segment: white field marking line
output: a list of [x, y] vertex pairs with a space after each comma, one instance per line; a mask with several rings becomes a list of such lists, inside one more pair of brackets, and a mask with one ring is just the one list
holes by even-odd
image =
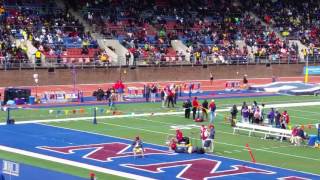
[[288, 145], [284, 146], [286, 145], [280, 145], [282, 146], [268, 147], [263, 147], [262, 149], [268, 150], [275, 149], [284, 148], [293, 147], [297, 147], [293, 145]]
[[[61, 119], [43, 120], [39, 120], [23, 121], [19, 121], [15, 123], [17, 124], [36, 123], [46, 122], [50, 122], [69, 121], [73, 121], [84, 120], [93, 119], [93, 117], [79, 117], [77, 118], [67, 118]], [[274, 107], [274, 108], [281, 107], [296, 107], [309, 106], [313, 106], [320, 105], [320, 102], [304, 102], [302, 103], [296, 103], [284, 104], [280, 104], [266, 105], [265, 108], [269, 108]], [[143, 114], [126, 115], [122, 115], [102, 116], [98, 116], [95, 118], [100, 119], [117, 118], [132, 117], [136, 117], [151, 116], [151, 113], [141, 113]], [[162, 112], [158, 113], [154, 113], [153, 115], [155, 116], [168, 115], [178, 114], [182, 114], [185, 112]], [[220, 112], [227, 112], [231, 109], [230, 108], [226, 108], [224, 109], [218, 109], [215, 111]], [[7, 123], [0, 123], [0, 125], [4, 125]], [[242, 107], [238, 107], [239, 110]]]
[[[289, 111], [294, 112], [294, 111], [307, 113], [319, 115], [320, 113], [314, 112], [315, 111], [300, 110], [293, 108], [294, 109], [289, 109]], [[314, 123], [318, 122], [320, 120], [312, 120], [312, 118], [309, 118], [305, 116], [298, 116], [290, 115], [290, 117], [294, 117], [298, 119], [305, 119], [311, 121], [315, 121]], [[284, 109], [283, 107], [282, 109]]]
[[[133, 140], [114, 136], [99, 133], [95, 132], [90, 132], [82, 130], [69, 128], [65, 127], [57, 126], [49, 124], [40, 124], [39, 122], [39, 125], [47, 126], [52, 127], [63, 129], [65, 129], [73, 131], [81, 132], [89, 134], [93, 134], [102, 136], [107, 137], [111, 137], [126, 140], [132, 141]], [[311, 175], [319, 176], [319, 174], [310, 173], [310, 172], [299, 171], [297, 170], [280, 167], [275, 166], [271, 165], [269, 165], [261, 163], [255, 163], [257, 164], [280, 169], [288, 170], [292, 171], [297, 172], [308, 174], [313, 174]], [[252, 163], [252, 162], [244, 160], [237, 159], [229, 157], [221, 156], [207, 153], [207, 155], [211, 156], [215, 156], [224, 158], [229, 159], [240, 161], [247, 163]], [[167, 147], [167, 146], [151, 143], [147, 143], [149, 144], [162, 147]], [[234, 145], [232, 144], [226, 144], [227, 145], [234, 146], [242, 148], [245, 146]], [[245, 148], [242, 150], [247, 151], [247, 149]], [[224, 144], [224, 143], [219, 142], [221, 143], [219, 144]], [[274, 153], [273, 151], [272, 153]]]
[[[143, 118], [141, 118], [133, 117], [133, 119], [139, 120], [152, 122], [162, 124], [173, 126], [176, 125], [181, 125], [179, 124], [175, 124], [169, 123], [158, 121], [151, 120]], [[218, 131], [216, 132], [225, 134], [234, 135], [233, 133], [229, 132], [222, 131]], [[192, 121], [192, 122], [193, 123], [189, 122], [194, 125], [198, 125], [198, 124]], [[248, 137], [247, 135], [240, 134], [238, 135]], [[191, 127], [191, 130], [194, 128], [196, 127]], [[174, 116], [178, 116], [176, 115], [171, 115]], [[180, 115], [179, 117], [181, 117]]]
[[[163, 122], [151, 120], [146, 119], [142, 118], [132, 117], [133, 119], [146, 121], [151, 122], [162, 124], [173, 126], [174, 125], [180, 125], [178, 124], [174, 124]], [[235, 135], [233, 133], [222, 131], [216, 131], [219, 133], [227, 134], [231, 135]], [[241, 136], [248, 137], [248, 136], [243, 134], [239, 134], [239, 136]], [[106, 124], [104, 123], [100, 121], [101, 122], [97, 122], [99, 123]], [[193, 123], [194, 125], [198, 125], [194, 122]], [[177, 116], [176, 114], [175, 116]], [[114, 123], [113, 125], [115, 125]], [[121, 126], [120, 124], [119, 126]], [[133, 128], [132, 126], [131, 128]], [[192, 127], [191, 128], [192, 130]]]
[[233, 152], [229, 151], [224, 151], [224, 153], [232, 154], [231, 153]]
[[[297, 100], [281, 100], [275, 101], [277, 100], [265, 101], [261, 101], [261, 103], [263, 103], [267, 105], [270, 104], [285, 104], [300, 103], [317, 102], [319, 102], [320, 100], [320, 99], [310, 99], [304, 100], [301, 99]], [[224, 104], [220, 106], [224, 108], [227, 107], [231, 107], [234, 105], [232, 104]], [[262, 97], [243, 97], [243, 99], [250, 98], [267, 98], [264, 96], [260, 96]], [[247, 103], [247, 105], [251, 105], [251, 103], [248, 103], [248, 101], [246, 101]], [[241, 104], [242, 106], [242, 103]]]
[[[73, 121], [86, 120], [93, 119], [93, 116], [89, 116], [91, 117], [86, 117], [68, 118], [60, 119], [42, 120], [36, 120], [24, 121], [20, 121], [14, 122], [17, 124], [24, 124], [33, 123], [50, 122], [54, 122], [69, 121]], [[117, 115], [101, 116], [97, 116], [96, 119], [106, 119], [119, 118], [132, 117], [136, 117], [151, 116], [151, 113], [143, 113], [143, 114], [125, 115]], [[171, 114], [182, 114], [185, 112], [164, 112], [162, 113], [154, 113], [154, 116], [161, 116]], [[0, 123], [0, 125], [6, 125], [6, 123]]]
[[[163, 122], [150, 120], [142, 118], [135, 118], [133, 119], [147, 121], [157, 123], [164, 124], [172, 126], [177, 125], [181, 125], [179, 124], [174, 124]], [[233, 133], [222, 131], [216, 131], [219, 133], [227, 134], [231, 135], [235, 135]], [[192, 122], [193, 123], [189, 122], [194, 125], [198, 125], [198, 124], [192, 121]], [[248, 137], [247, 135], [240, 134], [238, 135]], [[196, 127], [191, 127], [191, 130], [194, 128]], [[176, 116], [178, 115], [174, 115], [172, 116]], [[200, 125], [199, 126], [200, 128]]]
[[100, 167], [83, 163], [78, 162], [64, 159], [50, 156], [23, 150], [18, 149], [4, 146], [0, 145], [0, 150], [13, 153], [31, 157], [35, 158], [49, 161], [59, 163], [68, 165], [80, 168], [89, 169], [87, 170], [92, 170], [103, 173], [110, 174], [122, 177], [133, 179], [150, 180], [154, 180], [151, 178], [149, 178], [133, 174], [123, 172], [105, 168]]
[[243, 151], [239, 150], [233, 150], [234, 152], [241, 153]]
[[318, 112], [310, 111], [306, 110], [302, 110], [296, 109], [299, 107], [290, 109], [290, 111], [294, 111], [303, 112], [307, 112], [307, 113], [319, 115], [320, 113]]
[[320, 104], [319, 100], [318, 102], [311, 102], [295, 103], [291, 103], [287, 104], [289, 103], [281, 104], [265, 105], [265, 108], [270, 108], [274, 107], [272, 108], [287, 107], [298, 107], [309, 106], [313, 106], [320, 105]]
[[[147, 121], [157, 123], [164, 124], [172, 126], [177, 125], [181, 125], [179, 124], [174, 124], [168, 123], [157, 121], [150, 120], [146, 119], [139, 118], [135, 118], [133, 119]], [[233, 133], [222, 131], [216, 131], [216, 132], [225, 134], [234, 135]], [[249, 137], [246, 135], [238, 134], [241, 136]], [[193, 125], [197, 125], [194, 121], [193, 124]], [[191, 129], [193, 128], [192, 126]]]
[[174, 124], [165, 122], [152, 120], [143, 118], [133, 117], [132, 116], [133, 119], [138, 120], [146, 121], [151, 122], [162, 124], [173, 126], [176, 126], [181, 124]]
[[[148, 130], [146, 129], [133, 127], [121, 125], [110, 123], [100, 122], [100, 124], [112, 125], [114, 126], [121, 127], [129, 129], [133, 129], [142, 131], [154, 133], [167, 135], [171, 135], [173, 134], [158, 131]], [[320, 159], [311, 158], [302, 156], [294, 155], [284, 153], [269, 151], [264, 149], [254, 148], [250, 148], [259, 151], [268, 152], [270, 153], [283, 155], [293, 157], [304, 159], [305, 159], [316, 161], [320, 161]], [[215, 143], [226, 145], [237, 147], [243, 148], [243, 146], [237, 145], [226, 143], [215, 141]], [[198, 140], [195, 138], [190, 138], [196, 140]]]
[[[311, 122], [314, 124], [320, 121], [318, 120], [312, 120], [312, 118], [309, 118], [305, 116], [298, 116], [290, 115], [288, 116], [293, 117], [297, 119], [305, 119], [310, 121], [314, 121], [315, 122]], [[320, 113], [315, 112], [311, 111], [300, 110], [296, 109], [289, 109], [289, 111], [293, 112], [291, 111], [303, 112], [307, 112], [307, 113], [319, 115]]]
[[[148, 121], [162, 124], [175, 125], [177, 124], [164, 123], [164, 122], [155, 121], [146, 119], [139, 118], [135, 118], [133, 119]], [[292, 146], [275, 146], [277, 147], [265, 148], [262, 149], [272, 149], [284, 147], [294, 147]], [[233, 133], [222, 131], [216, 131], [220, 133], [234, 135]], [[242, 134], [238, 134], [239, 136], [243, 136], [248, 137], [247, 135]], [[180, 117], [182, 116], [175, 115], [169, 115], [171, 116]], [[226, 123], [220, 122], [218, 123], [220, 124], [224, 124]], [[221, 114], [217, 114], [217, 116], [222, 116]], [[192, 121], [194, 125], [195, 124], [196, 126], [196, 123]], [[295, 116], [289, 116], [292, 117], [297, 117]], [[307, 119], [309, 118], [305, 118], [303, 119]], [[217, 122], [216, 120], [215, 122]]]

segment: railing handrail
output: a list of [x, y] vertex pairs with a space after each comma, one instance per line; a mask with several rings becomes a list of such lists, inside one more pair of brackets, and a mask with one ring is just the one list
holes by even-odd
[[[217, 57], [212, 56], [208, 56], [205, 58], [201, 58], [197, 61], [194, 59], [189, 60], [185, 59], [181, 56], [172, 57], [164, 56], [164, 58], [155, 58], [151, 57], [147, 58], [141, 58], [136, 61], [136, 65], [133, 65], [132, 61], [129, 65], [123, 64], [118, 63], [121, 62], [126, 62], [125, 59], [116, 62], [114, 61], [110, 63], [104, 63], [98, 60], [91, 59], [91, 62], [69, 62], [65, 63], [63, 62], [57, 63], [57, 59], [52, 58], [51, 61], [47, 61], [39, 65], [35, 63], [24, 61], [26, 60], [20, 60], [20, 62], [0, 60], [0, 70], [4, 70], [17, 69], [21, 70], [24, 69], [40, 69], [55, 68], [60, 69], [64, 68], [68, 69], [73, 67], [80, 68], [115, 68], [131, 66], [145, 67], [150, 66], [150, 67], [157, 66], [181, 66], [214, 65], [240, 65], [263, 64], [298, 64], [305, 63], [304, 59], [300, 59], [299, 57], [290, 57], [292, 56], [284, 57], [272, 58], [269, 56], [261, 57], [255, 56], [251, 57], [245, 56], [224, 56], [223, 61]], [[320, 63], [320, 56], [313, 56], [309, 58], [309, 63], [312, 64]]]

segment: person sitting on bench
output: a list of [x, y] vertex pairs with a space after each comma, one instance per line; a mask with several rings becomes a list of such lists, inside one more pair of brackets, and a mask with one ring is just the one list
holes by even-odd
[[307, 137], [305, 136], [307, 136], [303, 129], [300, 127], [298, 129], [297, 135], [297, 139], [296, 143], [297, 141], [296, 145], [299, 146], [300, 146], [303, 141], [307, 139]]
[[138, 135], [133, 142], [132, 144], [132, 148], [134, 156], [135, 157], [138, 155], [136, 154], [141, 154], [142, 157], [144, 157], [144, 151], [142, 141]]
[[171, 138], [171, 139], [168, 144], [169, 150], [170, 151], [175, 151], [177, 147], [177, 142], [175, 138]]

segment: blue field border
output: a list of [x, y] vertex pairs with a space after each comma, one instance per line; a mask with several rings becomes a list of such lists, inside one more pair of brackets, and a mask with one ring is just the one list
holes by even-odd
[[[4, 159], [0, 159], [0, 165], [2, 172], [2, 174], [5, 180], [42, 180], [46, 179], [65, 180], [85, 180], [88, 178], [83, 178], [74, 176], [67, 174], [46, 169], [29, 165], [8, 160]], [[4, 170], [6, 169], [6, 168], [4, 164], [5, 161], [14, 164], [14, 166], [19, 166], [18, 168], [14, 168], [12, 172]], [[1, 175], [1, 170], [0, 172], [0, 177]]]
[[[291, 170], [274, 167], [261, 164], [255, 164], [248, 162], [214, 155], [204, 154], [160, 154], [148, 155], [144, 158], [135, 159], [132, 157], [126, 157], [116, 158], [109, 162], [105, 162], [82, 158], [93, 150], [91, 149], [85, 149], [76, 151], [71, 154], [64, 154], [37, 148], [45, 146], [54, 147], [77, 146], [81, 146], [90, 144], [115, 143], [131, 144], [131, 140], [98, 134], [47, 125], [37, 124], [23, 124], [25, 125], [2, 126], [0, 127], [1, 145], [46, 155], [88, 164], [100, 167], [119, 171], [146, 177], [158, 179], [180, 179], [176, 177], [183, 169], [183, 167], [174, 167], [163, 169], [163, 172], [157, 173], [152, 173], [131, 168], [124, 166], [126, 164], [144, 165], [162, 163], [174, 163], [172, 162], [200, 159], [204, 159], [221, 162], [221, 164], [216, 171], [226, 171], [235, 165], [243, 165], [265, 170], [266, 171], [274, 172], [274, 174], [241, 174], [230, 176], [226, 176], [218, 177], [221, 179], [275, 179], [282, 177], [297, 176], [309, 179], [320, 179], [320, 175], [318, 175]], [[166, 151], [167, 147], [146, 143], [145, 144], [145, 148], [149, 148]], [[123, 153], [132, 152], [127, 150]]]

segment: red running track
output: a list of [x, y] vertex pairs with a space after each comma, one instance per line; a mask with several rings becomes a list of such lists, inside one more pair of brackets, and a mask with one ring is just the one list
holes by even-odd
[[[216, 90], [224, 90], [226, 82], [232, 80], [237, 80], [235, 79], [218, 79], [213, 81], [212, 86], [209, 80], [203, 80], [181, 81], [175, 81], [155, 82], [158, 84], [162, 87], [172, 83], [178, 84], [182, 84], [190, 82], [199, 82], [201, 85], [201, 89], [206, 91], [211, 90], [211, 91]], [[89, 96], [93, 94], [91, 93], [99, 88], [101, 88], [105, 90], [113, 86], [113, 83], [105, 83], [101, 84], [76, 84], [75, 89], [78, 90], [83, 91], [85, 96]], [[58, 91], [73, 92], [74, 86], [69, 84], [70, 85], [57, 85], [37, 86], [37, 94], [42, 94], [47, 91]], [[269, 78], [249, 78], [248, 80], [250, 85], [254, 84], [254, 85], [271, 83], [273, 79]], [[126, 87], [134, 87], [143, 88], [144, 85], [154, 83], [154, 82], [127, 82], [129, 83], [124, 82]], [[304, 81], [304, 77], [280, 77], [277, 81]], [[309, 83], [320, 83], [320, 76], [309, 76]], [[24, 86], [32, 89], [32, 94], [35, 94], [36, 90], [35, 86]], [[0, 90], [3, 95], [4, 86]], [[236, 79], [239, 80], [242, 84], [242, 79]]]

